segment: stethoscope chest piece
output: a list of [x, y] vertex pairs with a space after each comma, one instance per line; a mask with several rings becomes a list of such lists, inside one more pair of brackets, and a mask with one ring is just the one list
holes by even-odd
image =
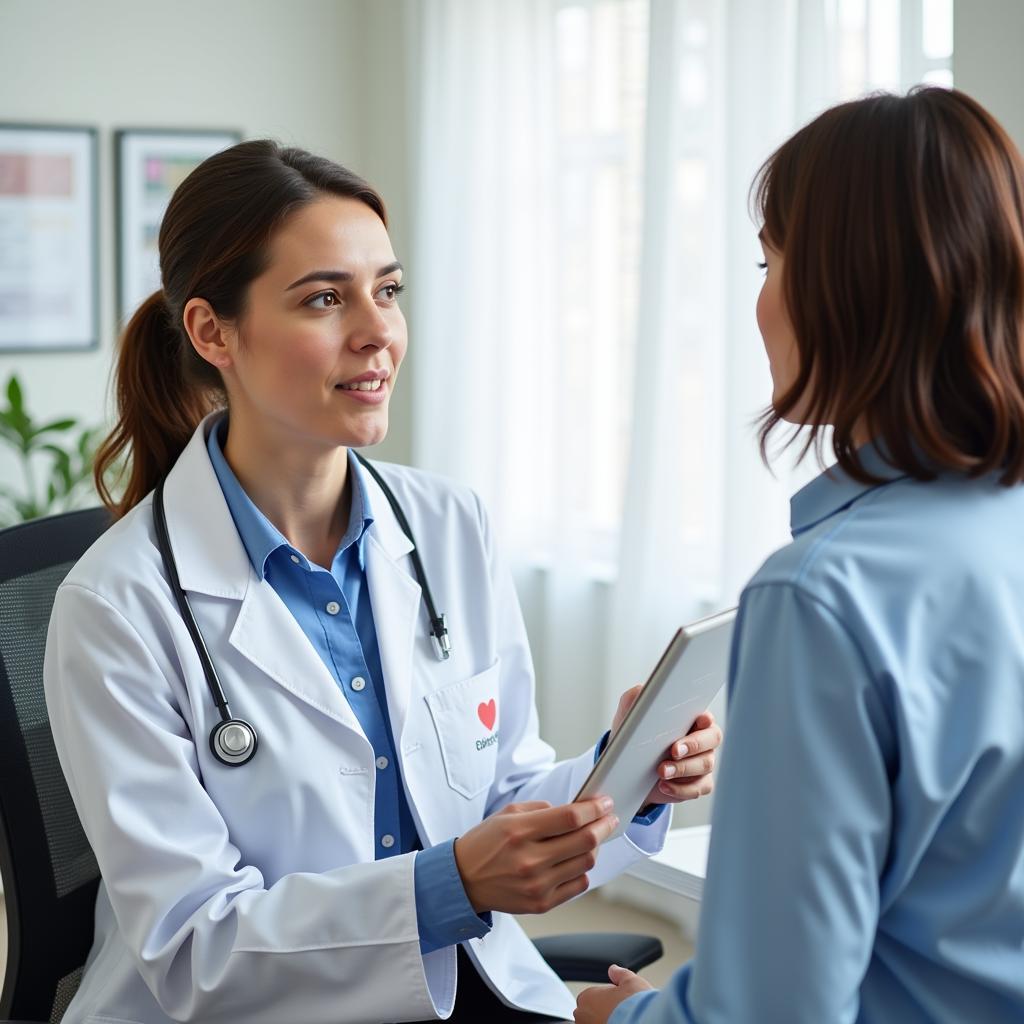
[[216, 759], [227, 766], [239, 766], [248, 762], [255, 754], [258, 742], [257, 734], [252, 726], [244, 720], [234, 718], [219, 722], [210, 732], [210, 748]]

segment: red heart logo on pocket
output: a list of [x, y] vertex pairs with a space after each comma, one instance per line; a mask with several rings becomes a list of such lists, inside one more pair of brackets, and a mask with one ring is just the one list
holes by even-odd
[[486, 703], [479, 703], [477, 711], [480, 720], [488, 730], [492, 730], [496, 719], [496, 703], [493, 698]]

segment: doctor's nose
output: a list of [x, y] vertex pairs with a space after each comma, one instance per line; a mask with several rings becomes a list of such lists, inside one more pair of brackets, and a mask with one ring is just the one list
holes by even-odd
[[362, 351], [368, 348], [385, 349], [394, 344], [397, 335], [396, 326], [393, 322], [394, 317], [370, 299], [363, 302], [353, 310], [350, 318], [348, 336], [346, 340], [349, 347], [356, 351]]

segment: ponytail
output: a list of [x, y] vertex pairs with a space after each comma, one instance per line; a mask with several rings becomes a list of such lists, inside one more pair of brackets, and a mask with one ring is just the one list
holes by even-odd
[[[205, 415], [226, 403], [219, 372], [196, 353], [182, 328], [175, 324], [163, 291], [157, 291], [141, 304], [129, 322], [121, 338], [115, 373], [115, 394], [119, 420], [98, 449], [94, 463], [94, 481], [99, 497], [116, 518], [120, 518], [144, 498], [169, 471]], [[127, 483], [119, 502], [113, 498], [106, 477], [122, 455], [130, 456], [130, 465], [121, 465], [119, 481], [127, 474]]]

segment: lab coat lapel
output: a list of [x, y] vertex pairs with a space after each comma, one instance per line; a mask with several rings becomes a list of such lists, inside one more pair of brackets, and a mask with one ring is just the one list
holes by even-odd
[[421, 589], [411, 572], [411, 562], [407, 556], [413, 547], [398, 523], [383, 491], [368, 473], [363, 473], [375, 522], [367, 533], [365, 552], [367, 578], [392, 728], [399, 746], [408, 713], [412, 684], [415, 631], [421, 619]]
[[236, 650], [293, 695], [361, 735], [362, 729], [351, 707], [334, 678], [288, 608], [266, 580], [259, 580], [250, 565], [250, 581], [229, 641]]
[[[167, 478], [165, 494], [168, 528], [182, 586], [189, 593], [242, 601], [239, 613], [227, 643], [296, 697], [362, 735], [361, 727], [344, 694], [289, 610], [266, 580], [258, 579], [239, 536], [206, 449], [206, 440], [210, 427], [221, 414], [212, 413], [203, 420]], [[206, 639], [215, 662], [225, 640], [213, 634]], [[201, 602], [193, 606], [202, 628]]]

